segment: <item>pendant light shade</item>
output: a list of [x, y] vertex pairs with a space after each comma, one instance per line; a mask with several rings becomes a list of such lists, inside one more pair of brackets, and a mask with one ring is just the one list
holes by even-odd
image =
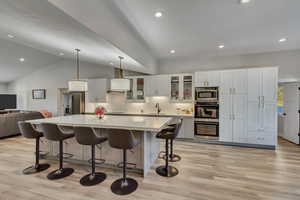
[[123, 77], [122, 61], [124, 58], [120, 56], [119, 55], [120, 63], [120, 78], [117, 78], [111, 79], [111, 91], [114, 91], [121, 92], [130, 90], [130, 80]]
[[72, 80], [68, 82], [68, 88], [70, 92], [84, 92], [88, 91], [88, 85], [87, 81], [83, 80], [80, 80], [79, 77], [79, 54], [80, 50], [79, 49], [75, 49], [76, 51], [77, 68], [77, 78], [76, 80]]

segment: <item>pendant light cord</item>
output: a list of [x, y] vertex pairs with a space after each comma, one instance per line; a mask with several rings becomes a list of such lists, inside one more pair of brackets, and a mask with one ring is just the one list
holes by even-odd
[[124, 57], [120, 56], [119, 55], [120, 63], [120, 68], [119, 77], [122, 78], [123, 78], [123, 74], [122, 65], [122, 59], [124, 59]]
[[77, 80], [79, 80], [79, 55], [80, 49], [74, 49], [76, 50], [76, 54], [77, 66]]

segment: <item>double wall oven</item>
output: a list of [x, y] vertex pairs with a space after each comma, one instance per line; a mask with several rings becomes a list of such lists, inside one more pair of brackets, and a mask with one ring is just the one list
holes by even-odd
[[195, 101], [196, 99], [195, 108], [195, 118], [194, 122], [195, 126], [195, 135], [202, 136], [207, 136], [218, 137], [219, 135], [219, 113], [218, 92], [218, 88], [216, 87], [198, 87], [200, 88], [195, 88]]

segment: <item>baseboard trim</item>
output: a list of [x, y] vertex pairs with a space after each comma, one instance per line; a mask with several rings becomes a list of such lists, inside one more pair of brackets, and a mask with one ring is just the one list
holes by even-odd
[[275, 150], [276, 148], [276, 146], [268, 145], [251, 144], [243, 143], [225, 142], [220, 141], [216, 141], [204, 139], [194, 138], [195, 139], [189, 138], [179, 138], [175, 139], [178, 141], [191, 142], [196, 143], [213, 144], [218, 145], [233, 146], [242, 147], [251, 148], [266, 149], [271, 150]]
[[0, 137], [0, 139], [5, 139], [14, 137], [22, 135], [20, 134], [21, 133], [7, 136]]

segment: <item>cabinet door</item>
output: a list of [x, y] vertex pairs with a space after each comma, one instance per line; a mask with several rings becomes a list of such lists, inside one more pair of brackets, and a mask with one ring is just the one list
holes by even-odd
[[136, 81], [136, 94], [135, 96], [137, 100], [144, 100], [145, 96], [144, 97], [145, 89], [145, 83], [144, 78], [137, 78]]
[[228, 142], [232, 142], [233, 138], [232, 131], [232, 96], [230, 95], [222, 95], [221, 93], [220, 100], [220, 110], [219, 108], [220, 115], [219, 134], [219, 140], [222, 141]]
[[266, 68], [262, 70], [262, 95], [264, 99], [265, 102], [270, 101], [276, 102], [277, 100], [277, 68]]
[[192, 101], [193, 99], [193, 76], [191, 75], [184, 75], [183, 78], [183, 86], [182, 90], [183, 94], [182, 94], [184, 102], [185, 101]]
[[262, 83], [261, 70], [257, 69], [248, 69], [248, 81], [247, 79], [248, 85], [248, 101], [254, 101], [258, 102], [261, 95], [261, 91]]
[[206, 86], [211, 87], [216, 87], [220, 86], [220, 72], [218, 71], [209, 71], [211, 72], [207, 72], [207, 82], [208, 82]]
[[233, 99], [232, 103], [233, 109], [232, 107], [233, 113], [233, 142], [242, 143], [246, 143], [247, 139], [247, 95], [243, 95], [235, 94], [237, 95], [233, 95], [232, 99]]
[[273, 103], [265, 102], [262, 106], [262, 130], [268, 132], [277, 132], [277, 104]]
[[236, 94], [247, 94], [247, 83], [248, 85], [247, 78], [248, 78], [247, 74], [247, 70], [234, 70], [232, 74], [233, 77], [232, 80], [233, 93]]
[[144, 78], [144, 82], [145, 86], [144, 85], [145, 89], [144, 87], [145, 91], [145, 96], [154, 96], [154, 91], [156, 87], [156, 83], [154, 77], [155, 76], [148, 76]]
[[179, 101], [181, 97], [180, 92], [180, 84], [182, 80], [179, 80], [182, 78], [179, 76], [171, 76], [169, 77], [170, 85], [170, 99], [173, 101]]
[[129, 100], [133, 100], [134, 98], [134, 82], [137, 80], [135, 79], [131, 78], [129, 79], [130, 83], [130, 88], [127, 92], [126, 90], [126, 99]]
[[259, 130], [260, 130], [261, 112], [259, 101], [255, 101], [249, 102], [248, 100], [248, 121], [248, 132], [255, 132]]
[[222, 71], [220, 77], [220, 92], [221, 94], [225, 94], [227, 95], [231, 94], [232, 84], [232, 77], [233, 79], [232, 72], [230, 71]]
[[155, 85], [154, 96], [169, 96], [170, 87], [169, 80], [169, 76], [167, 75], [158, 75], [160, 76], [155, 76], [155, 80], [154, 78], [155, 83], [153, 83], [154, 87]]
[[208, 80], [208, 72], [196, 72], [195, 75], [195, 87], [204, 87], [208, 86], [206, 84]]

